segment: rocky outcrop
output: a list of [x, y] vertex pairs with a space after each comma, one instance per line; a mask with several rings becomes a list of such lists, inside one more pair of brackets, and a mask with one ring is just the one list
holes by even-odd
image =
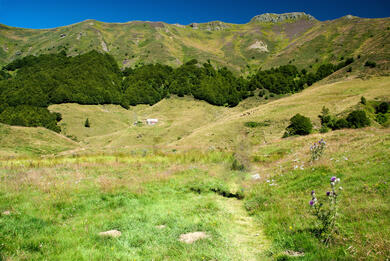
[[307, 14], [303, 12], [294, 12], [290, 13], [278, 14], [271, 13], [267, 13], [259, 15], [256, 16], [251, 19], [251, 22], [269, 22], [273, 23], [282, 22], [288, 20], [295, 20], [304, 19], [311, 20], [315, 20], [315, 18], [309, 14]]
[[219, 21], [212, 21], [214, 22], [200, 23], [190, 23], [192, 24], [188, 25], [194, 29], [197, 29], [209, 31], [220, 31], [230, 27], [229, 25]]
[[206, 25], [206, 30], [211, 31], [220, 31], [225, 29], [229, 27], [228, 25], [222, 22], [218, 21], [214, 21], [212, 22], [208, 22]]
[[198, 29], [199, 27], [198, 23], [190, 23], [192, 24], [188, 25], [194, 29]]
[[248, 49], [254, 49], [258, 51], [259, 52], [269, 52], [268, 49], [267, 44], [262, 41], [258, 40], [256, 40], [253, 44], [248, 47]]

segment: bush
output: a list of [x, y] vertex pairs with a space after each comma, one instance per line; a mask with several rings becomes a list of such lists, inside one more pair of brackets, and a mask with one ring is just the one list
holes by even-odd
[[319, 117], [321, 122], [321, 126], [325, 128], [332, 128], [333, 130], [333, 125], [335, 120], [334, 119], [331, 114], [330, 115], [329, 109], [324, 106], [323, 107], [321, 113], [318, 117]]
[[286, 129], [286, 131], [283, 137], [286, 137], [296, 135], [307, 135], [311, 133], [313, 127], [310, 118], [304, 116], [300, 114], [297, 114], [290, 119], [290, 124]]
[[265, 95], [265, 91], [263, 88], [261, 91], [260, 89], [259, 96], [259, 97], [263, 97]]
[[346, 120], [348, 123], [349, 127], [354, 128], [360, 128], [365, 127], [370, 125], [370, 121], [365, 112], [361, 110], [356, 110], [352, 112], [347, 116]]
[[366, 61], [365, 65], [364, 66], [372, 68], [375, 68], [376, 67], [376, 63], [371, 61]]
[[252, 121], [246, 122], [243, 124], [247, 127], [253, 128], [258, 127], [265, 127], [270, 125], [270, 121], [267, 120], [263, 122], [256, 122]]
[[238, 159], [234, 157], [231, 167], [231, 170], [244, 171], [245, 169], [245, 167], [243, 163], [241, 163]]
[[381, 103], [380, 103], [378, 107], [376, 109], [376, 113], [380, 113], [384, 114], [388, 112], [389, 108], [389, 104], [387, 102], [383, 102]]
[[325, 133], [329, 132], [330, 129], [329, 128], [325, 126], [321, 126], [320, 131], [319, 129], [320, 133]]
[[366, 99], [363, 95], [361, 98], [361, 104], [366, 105]]
[[387, 115], [380, 113], [376, 115], [375, 119], [378, 123], [382, 125], [387, 122], [388, 118]]
[[88, 118], [87, 118], [84, 124], [85, 127], [89, 128], [90, 127], [90, 123]]
[[340, 119], [338, 119], [335, 123], [332, 129], [335, 130], [346, 128], [350, 127], [349, 126], [349, 124], [347, 120], [342, 118]]

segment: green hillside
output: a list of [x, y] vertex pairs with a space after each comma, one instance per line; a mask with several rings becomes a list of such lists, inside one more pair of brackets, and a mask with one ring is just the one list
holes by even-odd
[[[331, 21], [320, 21], [304, 13], [257, 15], [246, 24], [230, 24], [217, 21], [183, 26], [156, 22], [105, 23], [92, 20], [58, 28], [37, 30], [0, 26], [0, 114], [0, 260], [229, 260], [236, 261], [277, 260], [390, 260], [390, 18], [370, 19], [347, 16]], [[294, 127], [304, 136], [283, 135]], [[148, 124], [148, 119], [158, 119], [154, 124]]]
[[36, 55], [44, 53], [55, 53], [61, 50], [66, 50], [70, 55], [74, 55], [92, 50], [98, 50], [109, 53], [115, 57], [120, 67], [127, 67], [142, 63], [154, 63], [158, 62], [176, 67], [194, 58], [205, 63], [209, 58], [213, 64], [220, 66], [226, 66], [237, 72], [247, 72], [261, 65], [265, 68], [286, 64], [290, 62], [303, 68], [311, 65], [315, 67], [324, 62], [337, 62], [343, 58], [360, 55], [360, 62], [355, 64], [354, 68], [361, 70], [366, 60], [373, 60], [378, 64], [382, 71], [388, 71], [389, 67], [388, 63], [390, 54], [390, 18], [376, 19], [369, 19], [347, 16], [331, 21], [319, 21], [308, 15], [302, 13], [298, 15], [274, 15], [275, 19], [269, 19], [267, 14], [257, 16], [246, 24], [231, 24], [217, 21], [213, 22], [187, 25], [169, 24], [162, 22], [146, 22], [136, 21], [124, 23], [105, 23], [93, 20], [89, 20], [68, 26], [40, 30], [15, 28], [4, 25], [0, 26], [0, 65], [4, 65], [17, 58], [29, 55]]

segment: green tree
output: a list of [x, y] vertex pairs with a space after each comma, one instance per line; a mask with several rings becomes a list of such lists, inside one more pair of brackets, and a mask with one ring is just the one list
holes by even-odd
[[290, 124], [286, 129], [286, 131], [283, 137], [286, 137], [296, 135], [307, 135], [311, 133], [313, 127], [310, 118], [304, 116], [298, 113], [299, 114], [294, 115], [290, 120]]
[[88, 118], [87, 118], [84, 124], [84, 125], [86, 128], [90, 128], [90, 123]]
[[366, 111], [358, 110], [354, 110], [356, 111], [352, 111], [347, 117], [346, 120], [351, 128], [360, 128], [365, 127], [370, 125], [370, 121], [365, 112]]

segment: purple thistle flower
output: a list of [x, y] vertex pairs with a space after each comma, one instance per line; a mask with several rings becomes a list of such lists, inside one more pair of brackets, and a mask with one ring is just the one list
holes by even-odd
[[308, 203], [312, 206], [314, 205], [314, 201], [312, 200]]
[[329, 191], [325, 194], [328, 196], [330, 196], [330, 192]]
[[337, 177], [335, 176], [333, 176], [330, 181], [332, 182], [336, 181]]
[[311, 192], [312, 197], [315, 193], [315, 191], [313, 189]]

